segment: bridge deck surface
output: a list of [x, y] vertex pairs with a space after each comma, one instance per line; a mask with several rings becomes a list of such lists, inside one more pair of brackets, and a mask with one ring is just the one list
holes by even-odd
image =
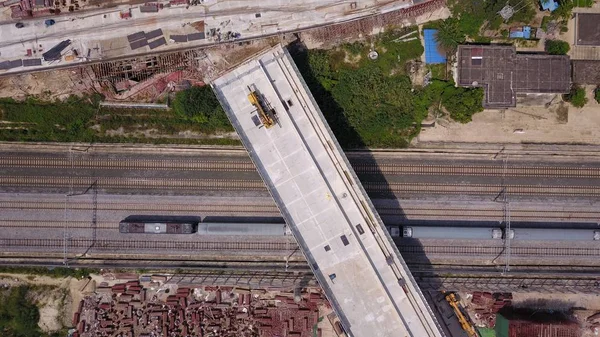
[[[301, 78], [288, 52], [278, 46], [250, 60], [214, 81], [213, 88], [242, 140], [299, 244], [340, 319], [351, 336], [395, 336], [440, 336], [439, 330], [428, 306], [382, 224], [371, 203]], [[250, 88], [258, 90], [276, 111], [278, 123], [269, 129], [257, 123], [257, 110], [248, 99]]]

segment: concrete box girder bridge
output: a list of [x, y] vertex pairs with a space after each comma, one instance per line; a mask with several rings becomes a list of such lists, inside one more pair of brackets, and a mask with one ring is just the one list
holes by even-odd
[[287, 51], [279, 45], [245, 62], [211, 83], [214, 90], [299, 244], [311, 267], [348, 334], [355, 337], [444, 336], [432, 312], [340, 147]]

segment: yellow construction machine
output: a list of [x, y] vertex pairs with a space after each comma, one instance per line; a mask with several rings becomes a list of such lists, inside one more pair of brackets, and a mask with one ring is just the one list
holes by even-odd
[[248, 88], [250, 92], [248, 95], [248, 98], [250, 102], [257, 110], [258, 115], [261, 122], [266, 128], [269, 128], [276, 124], [276, 114], [274, 110], [270, 105], [264, 98], [262, 94], [255, 89], [254, 90], [249, 86]]
[[469, 319], [463, 312], [461, 309], [459, 301], [454, 293], [448, 293], [444, 292], [445, 298], [449, 304], [453, 309], [462, 327], [465, 331], [469, 337], [479, 337], [478, 333]]

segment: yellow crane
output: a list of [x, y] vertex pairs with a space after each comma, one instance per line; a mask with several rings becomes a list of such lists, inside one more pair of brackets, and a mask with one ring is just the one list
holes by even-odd
[[257, 109], [258, 115], [262, 124], [267, 128], [269, 128], [275, 125], [275, 114], [274, 109], [271, 108], [268, 102], [266, 102], [262, 96], [257, 90], [253, 90], [248, 86], [249, 91], [248, 98], [251, 104]]
[[445, 298], [449, 304], [453, 309], [462, 327], [465, 331], [469, 337], [479, 337], [478, 333], [470, 321], [463, 313], [460, 307], [459, 302], [454, 293], [445, 293]]

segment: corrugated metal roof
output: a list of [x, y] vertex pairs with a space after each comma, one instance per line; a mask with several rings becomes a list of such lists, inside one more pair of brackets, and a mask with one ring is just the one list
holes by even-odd
[[149, 40], [156, 38], [163, 35], [163, 32], [160, 28], [149, 32], [145, 34], [146, 39]]
[[161, 37], [161, 38], [151, 42], [148, 44], [150, 48], [150, 49], [154, 49], [162, 45], [165, 45], [166, 43], [166, 41], [164, 37]]
[[140, 11], [143, 12], [158, 12], [158, 6], [154, 5], [146, 6], [140, 6]]
[[176, 42], [179, 43], [183, 42], [187, 42], [188, 40], [188, 36], [186, 35], [170, 35], [170, 39], [171, 39]]
[[130, 43], [130, 46], [132, 50], [133, 50], [146, 46], [148, 43], [146, 39], [142, 39], [144, 40], [140, 40]]
[[23, 63], [21, 59], [17, 59], [19, 60], [13, 60], [9, 62], [9, 66], [10, 68], [14, 68], [23, 66]]
[[138, 40], [145, 39], [145, 35], [144, 31], [141, 31], [127, 36], [128, 41], [131, 43]]
[[37, 58], [33, 59], [24, 59], [23, 62], [23, 66], [27, 67], [32, 66], [38, 66], [42, 65], [42, 63], [41, 59]]
[[201, 33], [197, 33], [189, 34], [187, 35], [188, 41], [192, 41], [196, 40], [205, 39], [205, 33], [203, 32], [199, 32]]

